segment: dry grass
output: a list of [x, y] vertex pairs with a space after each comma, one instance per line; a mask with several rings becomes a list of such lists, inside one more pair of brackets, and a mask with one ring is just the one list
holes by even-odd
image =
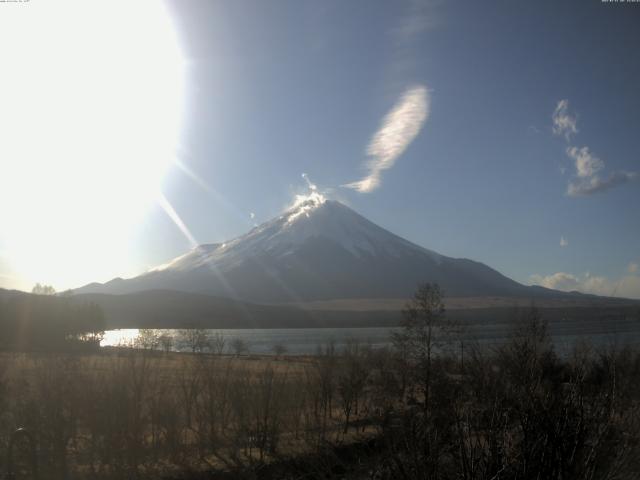
[[[7, 446], [9, 433], [18, 427], [27, 427], [37, 439], [41, 469], [48, 478], [65, 478], [70, 474], [80, 478], [150, 478], [173, 473], [213, 469], [236, 470], [310, 452], [325, 442], [346, 443], [371, 435], [374, 429], [366, 424], [344, 431], [345, 419], [337, 386], [345, 366], [342, 358], [332, 353], [323, 357], [297, 356], [282, 357], [214, 355], [148, 351], [114, 348], [94, 354], [24, 353], [0, 353], [0, 402], [4, 412], [0, 419], [0, 451]], [[351, 421], [362, 420], [368, 415], [364, 392], [360, 392], [360, 411], [351, 415]]]

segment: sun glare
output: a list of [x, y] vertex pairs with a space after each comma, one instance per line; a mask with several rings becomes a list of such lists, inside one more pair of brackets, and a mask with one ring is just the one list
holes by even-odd
[[163, 4], [158, 1], [80, 1], [6, 3], [0, 16], [0, 59], [3, 71], [0, 92], [0, 163], [0, 249], [3, 257], [24, 282], [43, 281], [63, 289], [97, 279], [107, 279], [122, 271], [128, 271], [130, 237], [133, 228], [158, 195], [162, 180], [173, 160], [180, 126], [183, 76], [182, 61], [174, 30]]

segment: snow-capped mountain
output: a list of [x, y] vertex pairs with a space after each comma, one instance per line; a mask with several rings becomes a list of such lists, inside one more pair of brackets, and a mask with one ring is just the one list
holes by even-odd
[[447, 296], [537, 296], [549, 294], [545, 289], [523, 286], [485, 265], [471, 260], [450, 258], [412, 243], [376, 225], [339, 202], [324, 199], [318, 192], [312, 192], [280, 216], [254, 228], [245, 235], [224, 243], [202, 245], [181, 256], [142, 275], [129, 279], [115, 279], [104, 284], [91, 284], [78, 289], [77, 293], [107, 293], [118, 294], [157, 289], [174, 290], [228, 297], [259, 303], [276, 303], [349, 298], [405, 298], [411, 295], [419, 283], [430, 281], [439, 283]]

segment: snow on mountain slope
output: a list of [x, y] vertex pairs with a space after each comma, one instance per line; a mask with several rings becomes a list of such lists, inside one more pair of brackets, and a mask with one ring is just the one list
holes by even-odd
[[543, 291], [530, 289], [511, 280], [483, 264], [465, 259], [453, 259], [416, 245], [376, 225], [339, 202], [327, 200], [315, 191], [281, 215], [254, 228], [246, 234], [224, 243], [202, 245], [179, 257], [140, 276], [125, 280], [119, 279], [103, 284], [94, 284], [78, 289], [78, 293], [126, 293], [155, 289], [167, 289], [224, 296], [262, 303], [273, 303], [345, 298], [401, 298], [409, 296], [420, 282], [437, 281], [449, 296], [516, 295], [545, 295]]
[[260, 253], [265, 253], [276, 259], [281, 259], [293, 253], [311, 239], [324, 239], [334, 243], [357, 257], [385, 254], [395, 256], [402, 256], [407, 249], [427, 254], [437, 261], [442, 257], [438, 254], [413, 244], [379, 227], [340, 203], [324, 199], [318, 194], [312, 194], [311, 198], [293, 207], [282, 215], [254, 228], [246, 234], [226, 243], [201, 245], [184, 255], [163, 266], [158, 267], [153, 271], [171, 270], [186, 271], [208, 264], [215, 264], [221, 269], [231, 268], [240, 264], [248, 258]]

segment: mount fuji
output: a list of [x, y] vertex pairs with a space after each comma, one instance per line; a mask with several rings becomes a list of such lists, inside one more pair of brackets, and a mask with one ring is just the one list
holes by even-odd
[[294, 303], [324, 300], [359, 299], [408, 298], [420, 282], [438, 282], [447, 297], [542, 297], [571, 295], [538, 287], [523, 286], [484, 264], [467, 259], [450, 258], [412, 243], [376, 225], [340, 202], [327, 200], [317, 192], [313, 192], [281, 215], [254, 228], [247, 233], [228, 242], [201, 245], [167, 263], [131, 279], [118, 278], [102, 284], [93, 283], [77, 289], [74, 293], [126, 294], [151, 290], [169, 290], [210, 295], [257, 303]]

